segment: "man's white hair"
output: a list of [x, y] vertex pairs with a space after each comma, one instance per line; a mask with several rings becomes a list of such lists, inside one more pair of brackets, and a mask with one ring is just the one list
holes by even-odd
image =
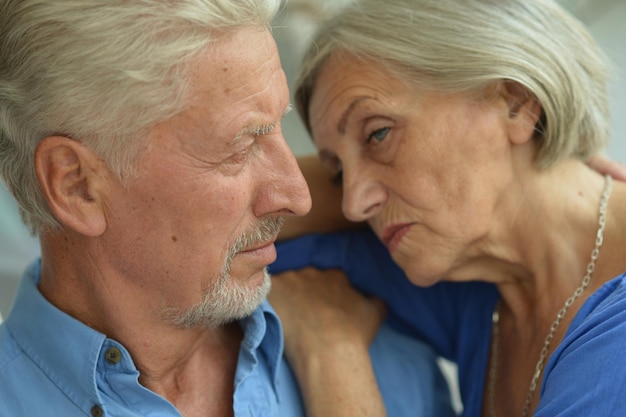
[[46, 203], [37, 181], [34, 169], [34, 152], [40, 140], [51, 135], [63, 135], [82, 142], [105, 160], [120, 179], [132, 174], [138, 152], [145, 144], [141, 143], [142, 132], [184, 110], [187, 104], [188, 87], [187, 64], [225, 32], [244, 27], [269, 27], [282, 2], [277, 0], [0, 0], [0, 175], [18, 202], [24, 223], [35, 233], [45, 227], [58, 227], [57, 223]]

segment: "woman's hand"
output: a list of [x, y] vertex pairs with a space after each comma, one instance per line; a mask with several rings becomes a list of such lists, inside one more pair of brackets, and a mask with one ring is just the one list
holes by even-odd
[[597, 155], [589, 159], [587, 163], [591, 168], [600, 173], [604, 175], [609, 175], [616, 180], [622, 181], [626, 181], [626, 166], [622, 164], [609, 159], [606, 157], [601, 155]]
[[344, 274], [337, 270], [319, 270], [309, 268], [298, 271], [291, 271], [273, 276], [272, 289], [269, 300], [281, 319], [285, 336], [285, 347], [287, 358], [298, 380], [307, 411], [308, 417], [355, 416], [385, 416], [385, 410], [374, 375], [368, 351], [369, 346], [386, 315], [386, 309], [381, 301], [364, 296], [351, 287]]

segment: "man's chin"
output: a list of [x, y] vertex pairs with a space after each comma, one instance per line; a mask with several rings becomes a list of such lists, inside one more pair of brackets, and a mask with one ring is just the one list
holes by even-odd
[[240, 287], [240, 290], [238, 300], [238, 305], [233, 305], [232, 311], [239, 311], [234, 317], [235, 320], [244, 318], [250, 315], [264, 302], [268, 295], [271, 288], [271, 279], [266, 267], [264, 269], [253, 275], [249, 280], [245, 282], [245, 287]]
[[210, 289], [205, 295], [204, 300], [184, 311], [170, 312], [166, 315], [168, 320], [176, 327], [185, 329], [201, 327], [206, 328], [215, 328], [250, 316], [266, 299], [271, 286], [271, 280], [266, 268], [252, 276], [243, 284], [231, 275], [225, 282]]

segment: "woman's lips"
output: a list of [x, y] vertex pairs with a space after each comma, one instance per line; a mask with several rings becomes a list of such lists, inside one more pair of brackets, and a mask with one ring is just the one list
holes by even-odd
[[385, 245], [388, 249], [390, 253], [393, 253], [397, 248], [404, 235], [407, 233], [411, 226], [411, 224], [398, 224], [389, 226], [384, 230], [382, 236], [382, 240]]

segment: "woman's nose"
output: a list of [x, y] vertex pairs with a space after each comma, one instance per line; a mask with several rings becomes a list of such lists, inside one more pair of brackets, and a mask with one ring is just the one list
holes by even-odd
[[356, 222], [366, 221], [378, 213], [386, 200], [387, 194], [383, 186], [377, 181], [367, 176], [364, 171], [349, 175], [344, 166], [343, 183], [343, 192], [342, 209], [345, 216], [350, 220]]

